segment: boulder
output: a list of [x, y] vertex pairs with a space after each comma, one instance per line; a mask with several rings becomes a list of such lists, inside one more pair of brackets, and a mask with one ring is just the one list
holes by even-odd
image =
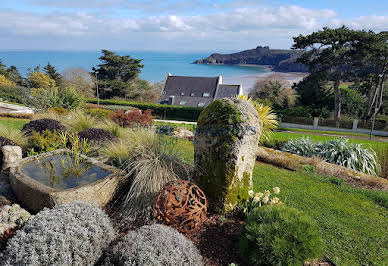
[[16, 167], [18, 164], [18, 163], [22, 158], [22, 148], [18, 146], [14, 146], [6, 145], [2, 147], [1, 146], [1, 150], [3, 155], [3, 160], [2, 171], [7, 170], [12, 167]]
[[204, 192], [208, 199], [209, 203], [209, 209], [213, 211], [226, 211], [234, 207], [237, 202], [238, 198], [248, 198], [248, 192], [252, 187], [252, 173], [255, 162], [257, 150], [262, 128], [261, 124], [261, 120], [255, 108], [247, 101], [236, 99], [223, 98], [214, 101], [204, 109], [200, 115], [197, 125], [194, 141], [194, 159], [195, 163], [194, 172], [194, 179]]

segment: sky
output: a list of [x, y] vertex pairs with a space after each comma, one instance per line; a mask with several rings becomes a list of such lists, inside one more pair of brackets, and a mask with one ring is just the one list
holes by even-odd
[[213, 1], [195, 0], [38, 0], [0, 0], [0, 50], [93, 50], [108, 49], [117, 51], [142, 50], [165, 51], [233, 51], [254, 48], [259, 45], [283, 49], [290, 48], [293, 42], [292, 37], [301, 34], [305, 35], [318, 30], [325, 26], [338, 27], [345, 25], [354, 29], [364, 29], [379, 32], [388, 29], [388, 0], [355, 0], [351, 1], [333, 0], [283, 0], [219, 0]]

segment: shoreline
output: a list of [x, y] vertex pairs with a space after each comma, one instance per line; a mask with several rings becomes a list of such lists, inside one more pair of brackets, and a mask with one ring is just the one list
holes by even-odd
[[269, 71], [264, 73], [260, 73], [251, 75], [237, 76], [229, 77], [223, 77], [223, 83], [228, 84], [238, 84], [242, 85], [244, 93], [244, 94], [248, 94], [254, 86], [255, 82], [259, 80], [263, 80], [269, 77], [270, 76], [275, 75], [280, 78], [286, 81], [290, 84], [290, 87], [293, 83], [297, 83], [300, 81], [305, 77], [309, 75], [309, 73], [301, 72], [280, 72], [272, 71], [268, 68]]

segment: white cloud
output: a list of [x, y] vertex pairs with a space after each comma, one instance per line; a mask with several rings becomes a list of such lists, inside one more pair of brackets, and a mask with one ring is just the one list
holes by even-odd
[[[139, 46], [134, 49], [148, 49], [164, 47], [175, 49], [181, 45], [186, 49], [212, 48], [225, 49], [237, 49], [253, 47], [257, 45], [268, 45], [272, 47], [287, 48], [292, 44], [292, 36], [309, 33], [325, 26], [337, 27], [344, 24], [357, 29], [365, 28], [380, 31], [388, 28], [388, 16], [377, 16], [373, 15], [343, 20], [333, 10], [327, 9], [314, 10], [297, 6], [281, 6], [279, 7], [240, 8], [213, 12], [206, 15], [179, 15], [147, 16], [139, 18], [128, 18], [109, 16], [102, 13], [94, 13], [80, 12], [76, 13], [62, 12], [53, 12], [45, 15], [29, 12], [0, 9], [0, 35], [7, 34], [13, 36], [14, 41], [22, 40], [24, 35], [43, 40], [49, 36], [52, 43], [63, 38], [75, 38], [73, 45], [94, 49], [98, 49], [105, 45], [118, 49], [127, 49], [128, 45]], [[9, 45], [10, 40], [0, 44], [0, 49], [6, 49], [5, 45]], [[117, 4], [122, 0], [112, 0], [105, 3]], [[91, 40], [100, 39], [100, 42], [91, 44]], [[141, 41], [150, 43], [142, 45]], [[94, 0], [101, 4], [103, 1]]]

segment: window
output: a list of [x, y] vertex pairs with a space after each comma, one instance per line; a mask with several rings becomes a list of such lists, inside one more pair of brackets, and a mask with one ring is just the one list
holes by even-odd
[[206, 105], [205, 104], [204, 102], [200, 102], [199, 104], [198, 102], [198, 107], [202, 107]]
[[163, 91], [162, 94], [165, 95], [166, 93], [166, 91]]
[[181, 96], [184, 96], [184, 92], [183, 93], [182, 91]]
[[181, 100], [180, 105], [185, 105], [186, 103], [186, 101], [182, 101]]
[[210, 93], [203, 93], [203, 97], [210, 97]]
[[193, 97], [194, 95], [194, 93], [192, 93], [189, 95]]

